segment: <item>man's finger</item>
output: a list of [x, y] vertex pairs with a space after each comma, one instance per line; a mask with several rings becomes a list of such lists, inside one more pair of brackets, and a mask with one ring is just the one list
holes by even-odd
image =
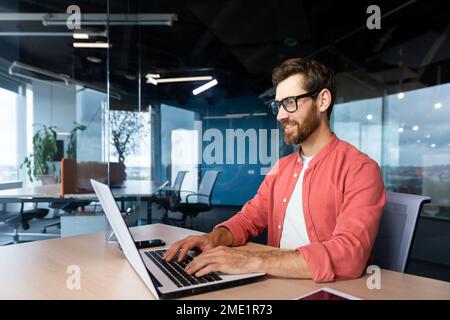
[[169, 248], [166, 252], [163, 257], [166, 261], [171, 261], [175, 256], [179, 250], [182, 245], [182, 241], [178, 241], [173, 244]]
[[197, 277], [201, 277], [208, 274], [213, 272], [220, 271], [220, 266], [221, 265], [213, 263], [215, 264], [210, 264], [204, 268], [195, 273], [196, 278]]
[[178, 262], [180, 262], [184, 260], [189, 250], [193, 247], [192, 243], [190, 244], [185, 244], [179, 249], [178, 254]]
[[205, 252], [200, 255], [191, 261], [185, 269], [185, 271], [189, 274], [193, 274], [200, 270], [208, 265], [216, 262], [215, 256], [211, 255], [207, 252]]

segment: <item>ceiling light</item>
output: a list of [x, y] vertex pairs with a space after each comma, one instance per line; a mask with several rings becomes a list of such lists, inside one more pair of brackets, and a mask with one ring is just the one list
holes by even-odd
[[76, 39], [89, 39], [89, 35], [86, 33], [73, 33], [73, 38]]
[[73, 45], [73, 47], [78, 48], [106, 48], [111, 47], [111, 45], [107, 43], [101, 42], [90, 43], [88, 42], [74, 42]]
[[400, 133], [404, 132], [404, 128], [403, 127], [399, 127], [401, 128], [398, 128], [398, 132]]
[[240, 118], [247, 117], [251, 115], [250, 113], [239, 113], [235, 114], [226, 114], [225, 117], [228, 118]]
[[156, 81], [159, 83], [164, 83], [181, 82], [200, 81], [206, 81], [214, 79], [211, 77], [213, 76], [198, 76], [196, 77], [185, 77], [167, 78], [160, 78]]
[[262, 113], [254, 113], [251, 115], [256, 116], [266, 116], [269, 114], [265, 112], [260, 112]]
[[368, 120], [372, 120], [373, 119], [373, 115], [369, 114], [366, 116], [367, 121]]
[[435, 148], [436, 147], [436, 143], [435, 145], [434, 143], [430, 145], [431, 148]]
[[92, 56], [87, 56], [86, 59], [90, 62], [95, 63], [99, 63], [103, 61], [100, 58]]
[[419, 130], [419, 126], [416, 125], [412, 127], [413, 132], [414, 131], [418, 131]]
[[438, 102], [439, 103], [435, 103], [434, 106], [435, 109], [439, 109], [442, 108], [442, 103]]
[[153, 79], [157, 79], [160, 78], [160, 74], [152, 74], [150, 73], [146, 75], [147, 79], [149, 77], [155, 78]]
[[284, 45], [288, 47], [294, 47], [298, 45], [298, 40], [294, 38], [293, 38], [288, 37], [283, 40]]
[[427, 134], [426, 137], [426, 138], [430, 139], [428, 138], [431, 138], [431, 134]]
[[397, 98], [399, 99], [403, 99], [404, 98], [404, 94], [405, 93], [402, 92], [398, 93]]
[[137, 77], [135, 75], [129, 74], [127, 74], [126, 73], [125, 78], [132, 81], [136, 80]]
[[419, 139], [416, 140], [417, 143], [421, 143], [421, 140]]
[[197, 88], [192, 91], [194, 95], [196, 95], [218, 84], [218, 81], [215, 79], [213, 79], [213, 80]]
[[147, 81], [145, 82], [150, 83], [152, 83], [150, 84], [156, 85], [158, 84], [157, 80], [152, 77], [151, 77], [147, 75]]

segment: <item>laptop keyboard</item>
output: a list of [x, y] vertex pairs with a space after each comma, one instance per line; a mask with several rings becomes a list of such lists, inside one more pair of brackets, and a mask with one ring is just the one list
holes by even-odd
[[172, 261], [168, 262], [163, 259], [164, 254], [167, 250], [156, 250], [154, 251], [146, 251], [145, 253], [163, 272], [163, 273], [175, 283], [177, 287], [184, 287], [198, 284], [215, 282], [223, 279], [215, 273], [211, 273], [207, 275], [201, 277], [197, 277], [188, 274], [184, 271], [185, 267], [194, 259], [192, 257], [187, 255], [185, 259], [181, 262], [177, 262], [177, 256]]

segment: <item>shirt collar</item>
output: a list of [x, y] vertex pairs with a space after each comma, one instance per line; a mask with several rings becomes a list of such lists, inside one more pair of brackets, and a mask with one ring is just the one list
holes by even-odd
[[[330, 141], [317, 153], [309, 163], [309, 167], [315, 166], [315, 165], [330, 154], [335, 148], [340, 141], [340, 139], [333, 133], [332, 132], [332, 137]], [[299, 149], [297, 154], [298, 160], [297, 160], [302, 166], [303, 164], [303, 159], [301, 155], [301, 145]]]

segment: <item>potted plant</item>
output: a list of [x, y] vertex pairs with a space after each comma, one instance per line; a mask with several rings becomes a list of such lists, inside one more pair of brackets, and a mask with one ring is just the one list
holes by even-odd
[[69, 137], [69, 141], [67, 149], [66, 157], [70, 159], [75, 159], [76, 161], [76, 147], [77, 147], [76, 143], [77, 131], [82, 131], [86, 130], [87, 126], [74, 122], [75, 126], [71, 131]]
[[33, 152], [25, 158], [20, 167], [26, 166], [28, 175], [31, 182], [35, 179], [39, 180], [41, 175], [46, 175], [53, 174], [55, 170], [54, 159], [57, 152], [57, 138], [56, 127], [36, 124], [36, 125], [41, 127], [33, 136], [32, 143], [33, 141]]
[[141, 134], [140, 130], [144, 127], [144, 120], [142, 116], [139, 112], [121, 111], [112, 111], [110, 114], [111, 134], [110, 138], [111, 143], [114, 147], [113, 154], [117, 156], [119, 163], [125, 167], [125, 157], [136, 151], [138, 145], [136, 138]]
[[[38, 180], [43, 176], [54, 176], [55, 170], [56, 168], [54, 163], [57, 152], [57, 134], [55, 126], [49, 126], [37, 124], [32, 126], [40, 126], [40, 127], [33, 136], [33, 152], [25, 158], [20, 167], [26, 166], [28, 175], [31, 182]], [[76, 139], [77, 131], [84, 131], [87, 127], [75, 122], [75, 127], [71, 130], [66, 154], [67, 154], [67, 158], [76, 159]]]

